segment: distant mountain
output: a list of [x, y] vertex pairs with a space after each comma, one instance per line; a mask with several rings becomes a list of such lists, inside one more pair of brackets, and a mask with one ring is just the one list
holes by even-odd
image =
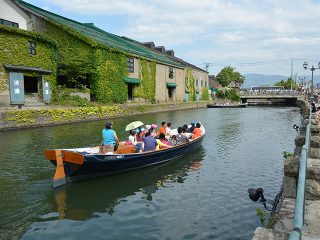
[[[245, 78], [244, 84], [243, 84], [242, 88], [249, 88], [252, 86], [263, 86], [261, 85], [268, 86], [274, 86], [275, 83], [280, 81], [283, 80], [287, 80], [289, 76], [277, 75], [268, 75], [252, 73], [253, 74], [244, 74]], [[320, 86], [320, 76], [315, 70], [314, 75], [314, 86], [316, 87], [318, 83]], [[311, 75], [306, 75], [297, 77], [296, 81], [299, 83], [302, 81], [300, 79], [304, 78], [306, 81], [311, 80]]]
[[254, 73], [250, 74], [244, 74], [245, 78], [245, 79], [244, 83], [242, 87], [244, 88], [248, 88], [252, 86], [274, 86], [275, 83], [280, 81], [282, 80], [286, 80], [288, 77], [281, 75], [269, 75], [257, 74]]

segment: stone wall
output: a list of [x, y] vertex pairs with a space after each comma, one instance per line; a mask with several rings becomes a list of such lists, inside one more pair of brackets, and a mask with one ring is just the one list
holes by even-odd
[[[299, 171], [300, 158], [302, 147], [305, 143], [306, 133], [306, 127], [308, 123], [308, 119], [310, 104], [305, 101], [298, 100], [297, 104], [301, 108], [302, 122], [299, 135], [295, 138], [295, 145], [294, 156], [287, 159], [284, 164], [283, 193], [282, 206], [273, 219], [274, 223], [272, 229], [257, 228], [253, 236], [253, 240], [260, 240], [267, 239], [269, 240], [276, 239], [287, 240], [293, 228], [293, 224], [295, 207], [295, 202], [297, 187], [297, 182]], [[320, 128], [319, 120], [317, 114], [313, 114], [312, 119], [310, 151], [310, 155], [307, 162], [306, 186], [305, 199], [305, 218], [302, 239], [320, 239], [320, 156], [320, 136], [319, 138]]]
[[107, 119], [125, 116], [149, 113], [158, 112], [163, 112], [188, 109], [201, 108], [206, 108], [207, 103], [205, 100], [200, 102], [184, 102], [176, 103], [178, 102], [163, 104], [128, 104], [105, 106], [90, 107], [66, 108], [52, 108], [30, 109], [26, 109], [0, 112], [0, 131], [34, 127], [49, 126], [74, 123], [97, 120]]

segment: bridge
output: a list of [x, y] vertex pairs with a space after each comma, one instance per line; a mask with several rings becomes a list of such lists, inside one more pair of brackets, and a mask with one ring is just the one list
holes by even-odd
[[245, 92], [243, 90], [240, 94], [241, 103], [248, 103], [248, 105], [271, 105], [275, 104], [288, 105], [295, 105], [297, 100], [303, 98], [303, 95], [300, 95], [298, 92], [294, 91], [290, 91], [279, 93], [281, 92], [255, 92], [249, 91]]

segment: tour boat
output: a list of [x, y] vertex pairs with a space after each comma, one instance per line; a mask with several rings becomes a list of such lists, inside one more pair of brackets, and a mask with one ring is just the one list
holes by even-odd
[[200, 146], [206, 134], [203, 126], [201, 125], [202, 135], [196, 139], [192, 139], [187, 143], [177, 145], [167, 148], [156, 150], [136, 153], [133, 146], [122, 144], [120, 144], [118, 149], [115, 153], [99, 154], [99, 147], [76, 148], [72, 149], [57, 149], [45, 150], [44, 155], [49, 160], [57, 167], [53, 181], [53, 187], [58, 187], [68, 182], [72, 182], [90, 178], [94, 178], [107, 175], [116, 174], [121, 172], [128, 171], [170, 161], [180, 157], [189, 152], [193, 151]]
[[247, 103], [244, 103], [240, 104], [227, 104], [223, 105], [219, 104], [207, 104], [207, 108], [243, 108], [247, 107], [248, 104]]

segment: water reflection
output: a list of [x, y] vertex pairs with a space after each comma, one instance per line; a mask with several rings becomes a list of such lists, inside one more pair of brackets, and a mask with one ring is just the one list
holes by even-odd
[[[167, 184], [178, 183], [182, 184], [187, 178], [190, 171], [196, 170], [200, 170], [202, 159], [205, 155], [205, 151], [202, 145], [199, 149], [192, 153], [190, 157], [186, 158], [180, 158], [172, 162], [166, 164], [108, 177], [101, 178], [89, 181], [68, 184], [54, 191], [55, 207], [58, 219], [66, 219], [83, 221], [97, 216], [97, 213], [106, 213], [111, 215], [115, 213], [115, 207], [122, 204], [125, 198], [138, 192], [144, 193], [141, 198], [149, 201], [153, 201], [153, 194], [161, 188], [166, 187]], [[51, 219], [52, 214], [46, 214], [43, 216], [50, 216]]]
[[246, 190], [254, 185], [264, 187], [269, 196], [274, 196], [278, 191], [282, 180], [283, 170], [282, 151], [293, 151], [293, 140], [296, 134], [291, 125], [299, 123], [299, 108], [249, 108], [242, 110], [224, 111], [227, 109], [197, 109], [149, 114], [113, 119], [114, 126], [120, 138], [127, 138], [127, 134], [124, 130], [126, 124], [136, 120], [146, 123], [166, 121], [173, 121], [176, 128], [179, 123], [188, 123], [196, 119], [202, 122], [208, 132], [200, 150], [166, 165], [161, 165], [113, 176], [70, 184], [59, 192], [52, 191], [51, 182], [55, 167], [43, 157], [43, 150], [47, 148], [88, 146], [101, 142], [101, 129], [106, 121], [88, 122], [79, 124], [5, 132], [0, 133], [0, 150], [2, 154], [0, 162], [0, 239], [17, 239], [24, 233], [22, 239], [130, 239], [215, 239], [223, 240], [236, 239], [251, 239], [254, 229], [260, 224], [255, 215], [255, 205], [248, 201]]

